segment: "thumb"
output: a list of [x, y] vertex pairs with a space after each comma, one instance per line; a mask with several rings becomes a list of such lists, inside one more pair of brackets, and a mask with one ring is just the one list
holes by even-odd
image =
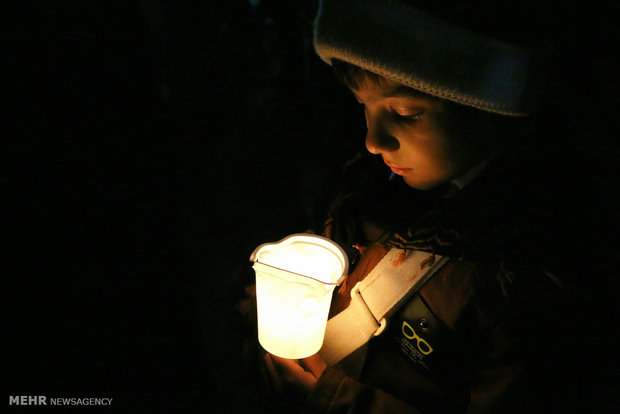
[[318, 379], [323, 373], [327, 367], [326, 363], [318, 353], [303, 359], [302, 360], [303, 365]]
[[264, 357], [265, 363], [265, 367], [272, 385], [276, 392], [282, 392], [282, 381], [279, 374], [269, 353], [266, 353]]

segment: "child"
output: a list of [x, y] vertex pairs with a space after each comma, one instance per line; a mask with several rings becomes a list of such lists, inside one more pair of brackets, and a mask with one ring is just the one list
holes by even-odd
[[570, 285], [575, 268], [566, 259], [565, 239], [579, 230], [577, 216], [571, 224], [562, 220], [567, 209], [563, 185], [558, 185], [559, 164], [550, 164], [561, 147], [553, 140], [548, 115], [539, 108], [544, 101], [545, 63], [538, 51], [464, 29], [417, 9], [406, 1], [354, 0], [323, 0], [315, 24], [315, 49], [364, 107], [367, 126], [366, 147], [371, 156], [362, 158], [351, 169], [351, 175], [368, 177], [381, 163], [390, 180], [369, 178], [362, 183], [355, 182], [334, 204], [324, 233], [349, 251], [354, 270], [334, 298], [332, 317], [348, 309], [355, 284], [365, 279], [391, 251], [405, 261], [391, 264], [401, 267], [415, 251], [425, 254], [434, 272], [422, 286], [403, 293], [405, 299], [390, 309], [378, 335], [335, 361], [324, 360], [334, 344], [327, 340], [321, 353], [299, 362], [268, 355], [265, 362], [276, 387], [298, 397], [299, 410], [305, 413], [544, 413], [577, 411], [579, 402], [587, 397], [579, 376], [587, 362], [575, 356], [584, 344], [576, 333], [577, 318]]

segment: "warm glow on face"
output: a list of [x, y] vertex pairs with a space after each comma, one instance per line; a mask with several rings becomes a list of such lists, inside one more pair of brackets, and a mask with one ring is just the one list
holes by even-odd
[[445, 103], [436, 98], [416, 91], [390, 79], [382, 78], [381, 82], [366, 81], [353, 91], [356, 98], [364, 107], [367, 128], [366, 147], [370, 153], [381, 156], [386, 165], [394, 174], [402, 176], [405, 183], [411, 187], [421, 190], [430, 190], [453, 179], [472, 166], [473, 158], [477, 149], [472, 140], [450, 133], [448, 128], [452, 121], [447, 114]]
[[259, 246], [252, 255], [251, 260], [255, 261], [258, 326], [259, 341], [265, 350], [280, 357], [295, 359], [303, 358], [318, 352], [322, 345], [333, 289], [342, 279], [348, 268], [348, 261], [342, 249], [328, 239], [312, 235], [301, 234], [290, 236], [279, 242]]

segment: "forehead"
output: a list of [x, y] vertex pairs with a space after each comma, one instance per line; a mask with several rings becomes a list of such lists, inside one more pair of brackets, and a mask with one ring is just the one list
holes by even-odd
[[411, 99], [418, 101], [424, 101], [435, 102], [440, 100], [437, 98], [409, 87], [393, 80], [378, 76], [366, 77], [360, 81], [356, 87], [349, 87], [358, 100], [367, 101], [395, 98]]

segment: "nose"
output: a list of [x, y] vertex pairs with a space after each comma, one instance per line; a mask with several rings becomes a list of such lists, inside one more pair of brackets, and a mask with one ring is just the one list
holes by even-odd
[[398, 139], [389, 133], [385, 120], [380, 115], [374, 116], [367, 111], [366, 115], [367, 131], [365, 144], [368, 151], [373, 154], [378, 154], [395, 151], [399, 149], [399, 143]]

